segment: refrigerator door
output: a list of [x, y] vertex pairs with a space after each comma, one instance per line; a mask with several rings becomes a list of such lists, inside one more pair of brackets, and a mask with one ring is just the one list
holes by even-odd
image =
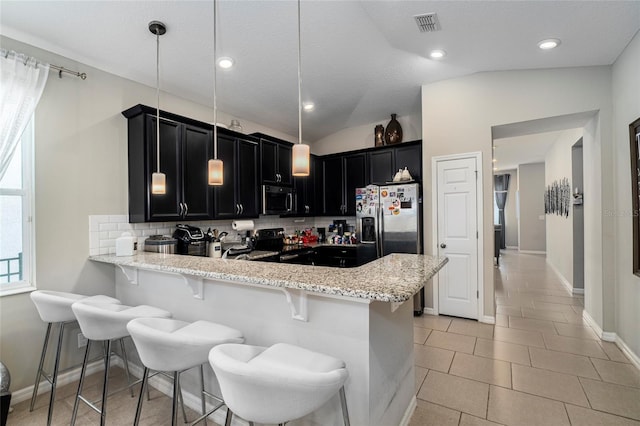
[[356, 188], [356, 231], [361, 243], [366, 244], [375, 244], [377, 255], [380, 258], [379, 229], [378, 211], [379, 189], [377, 186], [370, 185], [365, 188]]
[[421, 253], [420, 234], [420, 221], [419, 188], [417, 183], [404, 184], [384, 186], [380, 187], [380, 207], [383, 255], [394, 253]]

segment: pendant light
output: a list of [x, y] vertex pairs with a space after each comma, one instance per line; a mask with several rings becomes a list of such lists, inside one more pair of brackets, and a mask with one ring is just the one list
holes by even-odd
[[166, 175], [160, 171], [160, 127], [159, 104], [160, 100], [159, 77], [159, 37], [166, 33], [166, 27], [162, 22], [156, 21], [151, 21], [148, 27], [151, 33], [156, 34], [156, 95], [157, 99], [156, 132], [156, 151], [157, 163], [156, 172], [152, 173], [152, 180], [151, 193], [155, 195], [162, 195], [166, 194]]
[[216, 49], [217, 45], [216, 35], [217, 31], [217, 21], [216, 17], [217, 13], [217, 1], [214, 0], [214, 26], [213, 49], [213, 111], [214, 133], [214, 158], [208, 161], [208, 184], [212, 186], [222, 186], [224, 180], [223, 161], [217, 158], [217, 97], [216, 93], [217, 79]]
[[309, 176], [310, 172], [310, 149], [308, 145], [302, 143], [302, 101], [301, 88], [302, 84], [301, 71], [301, 46], [300, 15], [300, 0], [297, 1], [298, 24], [298, 140], [299, 138], [298, 144], [293, 145], [292, 156], [292, 176]]

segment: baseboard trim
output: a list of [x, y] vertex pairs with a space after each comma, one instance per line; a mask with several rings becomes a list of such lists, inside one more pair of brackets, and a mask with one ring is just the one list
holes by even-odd
[[528, 250], [520, 250], [519, 248], [519, 252], [521, 253], [528, 254], [545, 254], [546, 256], [546, 251]]
[[479, 319], [479, 323], [480, 322], [488, 324], [495, 324], [495, 316], [490, 316], [484, 315]]
[[556, 267], [556, 266], [551, 263], [547, 257], [546, 262], [546, 263], [553, 271], [558, 277], [563, 285], [568, 290], [570, 294], [573, 294], [573, 286], [562, 274]]
[[620, 349], [631, 361], [634, 366], [640, 371], [640, 356], [634, 353], [624, 341], [615, 333], [610, 333], [615, 335], [615, 343]]
[[514, 249], [516, 250], [520, 247], [516, 246], [506, 246], [506, 249]]
[[584, 288], [575, 288], [571, 290], [574, 295], [584, 295]]
[[634, 366], [640, 371], [640, 356], [632, 351], [631, 349], [621, 337], [614, 332], [604, 332], [600, 326], [595, 321], [585, 309], [583, 312], [583, 318], [585, 321], [603, 341], [612, 342], [629, 358]]
[[414, 395], [411, 400], [409, 405], [405, 411], [400, 423], [399, 422], [399, 426], [408, 426], [410, 422], [412, 416], [417, 406], [417, 400], [415, 395]]
[[430, 308], [426, 307], [424, 309], [424, 313], [430, 315], [438, 315], [434, 308]]
[[583, 318], [587, 324], [588, 325], [592, 328], [598, 337], [603, 340], [603, 331], [602, 329], [597, 323], [590, 315], [587, 311], [588, 310], [583, 310]]

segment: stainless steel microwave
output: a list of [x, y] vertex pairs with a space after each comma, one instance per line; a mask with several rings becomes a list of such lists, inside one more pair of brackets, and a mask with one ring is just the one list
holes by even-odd
[[296, 196], [294, 188], [281, 186], [269, 185], [262, 185], [262, 214], [269, 215], [278, 215], [290, 213], [294, 211], [296, 204]]

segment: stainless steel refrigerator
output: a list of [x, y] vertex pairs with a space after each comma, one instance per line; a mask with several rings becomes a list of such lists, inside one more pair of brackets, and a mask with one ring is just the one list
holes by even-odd
[[[360, 240], [364, 244], [375, 244], [378, 257], [393, 253], [409, 253], [422, 254], [422, 234], [421, 230], [422, 216], [422, 201], [419, 183], [395, 183], [384, 185], [370, 185], [364, 188], [356, 188], [356, 231]], [[420, 315], [424, 308], [424, 288], [414, 297], [414, 314]]]

